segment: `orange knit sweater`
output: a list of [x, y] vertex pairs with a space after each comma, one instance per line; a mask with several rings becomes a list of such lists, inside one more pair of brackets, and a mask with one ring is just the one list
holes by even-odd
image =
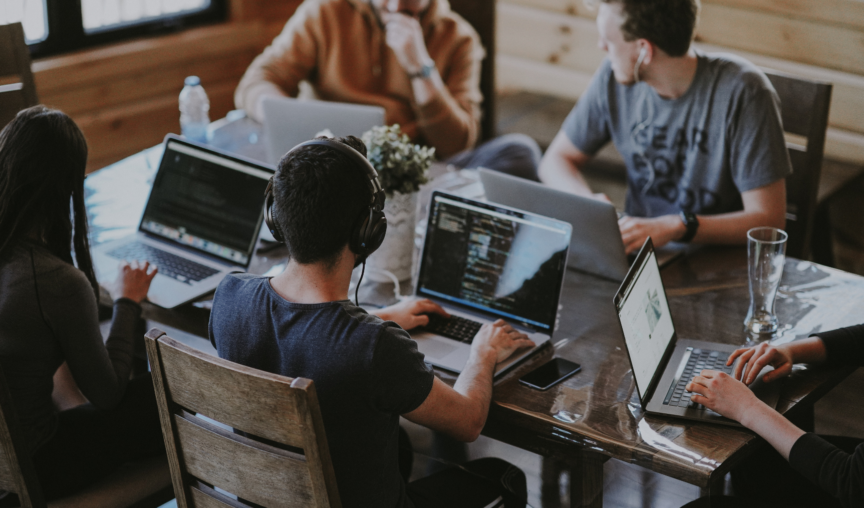
[[480, 64], [484, 54], [475, 30], [459, 15], [451, 11], [447, 0], [432, 0], [420, 21], [428, 51], [447, 89], [422, 107], [415, 104], [410, 80], [385, 42], [385, 34], [369, 4], [362, 0], [306, 0], [288, 21], [283, 31], [248, 68], [235, 93], [235, 104], [258, 122], [256, 107], [259, 97], [269, 94], [297, 96], [300, 82], [307, 79], [319, 99], [382, 106], [386, 109], [385, 121], [389, 124], [397, 123], [414, 141], [436, 147], [438, 158], [444, 158], [474, 146], [479, 132], [481, 94], [479, 88]]

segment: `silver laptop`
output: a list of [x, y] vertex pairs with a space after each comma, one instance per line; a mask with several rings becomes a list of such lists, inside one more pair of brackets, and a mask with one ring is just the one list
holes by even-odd
[[535, 343], [537, 347], [518, 351], [496, 367], [495, 375], [499, 376], [551, 339], [555, 327], [571, 232], [571, 226], [564, 222], [498, 205], [493, 205], [435, 191], [431, 198], [427, 229], [415, 292], [415, 296], [432, 299], [454, 316], [450, 319], [431, 314], [429, 326], [411, 331], [411, 335], [429, 363], [451, 371], [462, 372], [469, 356], [471, 341], [482, 324], [504, 319], [515, 328], [527, 334]]
[[324, 130], [337, 137], [352, 135], [359, 137], [372, 127], [384, 125], [385, 112], [384, 107], [315, 100], [301, 100], [283, 97], [268, 97], [263, 99], [265, 116], [264, 125], [264, 133], [267, 151], [268, 162], [275, 164], [292, 148], [305, 141], [312, 139]]
[[99, 246], [94, 249], [94, 264], [98, 280], [103, 284], [112, 282], [116, 278], [119, 262], [125, 260], [146, 260], [157, 266], [159, 270], [151, 285], [148, 297], [151, 302], [164, 308], [172, 308], [213, 291], [228, 273], [245, 271], [251, 262], [263, 218], [264, 193], [273, 168], [169, 135], [165, 138], [163, 154], [137, 233]]
[[[738, 346], [677, 338], [652, 242], [648, 238], [615, 296], [614, 301], [642, 408], [648, 414], [659, 414], [736, 426], [740, 424], [690, 401], [691, 394], [683, 387], [704, 369], [720, 370], [730, 374], [735, 365], [727, 367], [726, 362], [729, 356]], [[764, 383], [761, 378], [769, 369], [763, 371], [751, 387], [755, 394], [770, 407], [775, 408], [780, 394], [780, 382]]]
[[[515, 207], [568, 222], [573, 227], [568, 264], [569, 268], [594, 274], [620, 282], [627, 273], [630, 263], [626, 255], [618, 223], [619, 216], [613, 205], [552, 188], [542, 184], [480, 167], [479, 174], [488, 201]], [[670, 245], [658, 250], [659, 265], [664, 266], [683, 254], [685, 245]]]

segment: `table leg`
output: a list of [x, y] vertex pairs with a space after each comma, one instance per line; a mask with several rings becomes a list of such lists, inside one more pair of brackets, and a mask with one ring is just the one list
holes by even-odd
[[561, 502], [560, 479], [562, 471], [566, 470], [566, 465], [562, 462], [553, 458], [543, 457], [541, 467], [541, 503], [543, 507], [555, 507], [560, 506]]
[[599, 454], [586, 452], [582, 454], [578, 462], [570, 464], [570, 488], [571, 508], [601, 508], [603, 504], [603, 465], [609, 458]]
[[707, 486], [700, 488], [700, 498], [703, 497], [717, 496], [724, 495], [725, 491], [725, 483], [726, 477], [724, 475], [716, 478], [712, 478]]

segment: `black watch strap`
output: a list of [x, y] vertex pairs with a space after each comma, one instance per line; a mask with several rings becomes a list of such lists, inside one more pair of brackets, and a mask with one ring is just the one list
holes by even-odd
[[682, 211], [680, 214], [680, 218], [686, 229], [685, 234], [678, 240], [681, 242], [690, 242], [695, 236], [699, 226], [699, 222], [697, 217], [694, 213], [690, 213]]

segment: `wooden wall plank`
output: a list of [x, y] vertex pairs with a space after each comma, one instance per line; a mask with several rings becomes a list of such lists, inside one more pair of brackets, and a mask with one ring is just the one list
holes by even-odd
[[561, 66], [505, 54], [499, 54], [496, 63], [496, 84], [500, 92], [507, 92], [519, 90], [524, 90], [576, 100], [587, 88], [593, 75]]
[[703, 0], [703, 4], [714, 4], [753, 10], [769, 12], [787, 16], [835, 24], [864, 29], [864, 3], [860, 0]]
[[724, 46], [776, 57], [864, 75], [864, 32], [847, 28], [730, 7], [714, 4], [704, 4], [696, 41]]
[[104, 110], [120, 106], [127, 103], [138, 102], [157, 97], [179, 96], [185, 77], [191, 75], [198, 75], [208, 95], [212, 87], [232, 82], [235, 86], [256, 54], [251, 52], [228, 55], [221, 59], [219, 66], [214, 66], [212, 62], [196, 60], [185, 65], [167, 66], [161, 69], [151, 69], [140, 74], [122, 75], [95, 85], [73, 87], [50, 90], [40, 95], [43, 104], [60, 109], [72, 116], [91, 113], [95, 105]]
[[215, 25], [167, 36], [141, 39], [121, 44], [34, 61], [33, 67], [38, 91], [41, 95], [58, 89], [95, 84], [121, 76], [141, 74], [145, 72], [156, 72], [170, 66], [185, 66], [197, 61], [214, 63], [226, 55], [259, 51], [265, 43], [260, 39], [258, 22], [228, 25]]
[[496, 44], [499, 56], [503, 54], [556, 64], [592, 73], [601, 63], [605, 55], [597, 46], [597, 30], [594, 21], [576, 16], [563, 16], [518, 5], [502, 3], [497, 6], [497, 21]]
[[[112, 109], [104, 110], [75, 119], [87, 139], [91, 156], [88, 162], [88, 172], [98, 169], [144, 149], [159, 144], [167, 133], [180, 133], [179, 114], [177, 99], [173, 94], [169, 96], [161, 97]], [[211, 119], [223, 118], [227, 112], [234, 108], [232, 96], [237, 83], [227, 83], [207, 89], [211, 104]]]

